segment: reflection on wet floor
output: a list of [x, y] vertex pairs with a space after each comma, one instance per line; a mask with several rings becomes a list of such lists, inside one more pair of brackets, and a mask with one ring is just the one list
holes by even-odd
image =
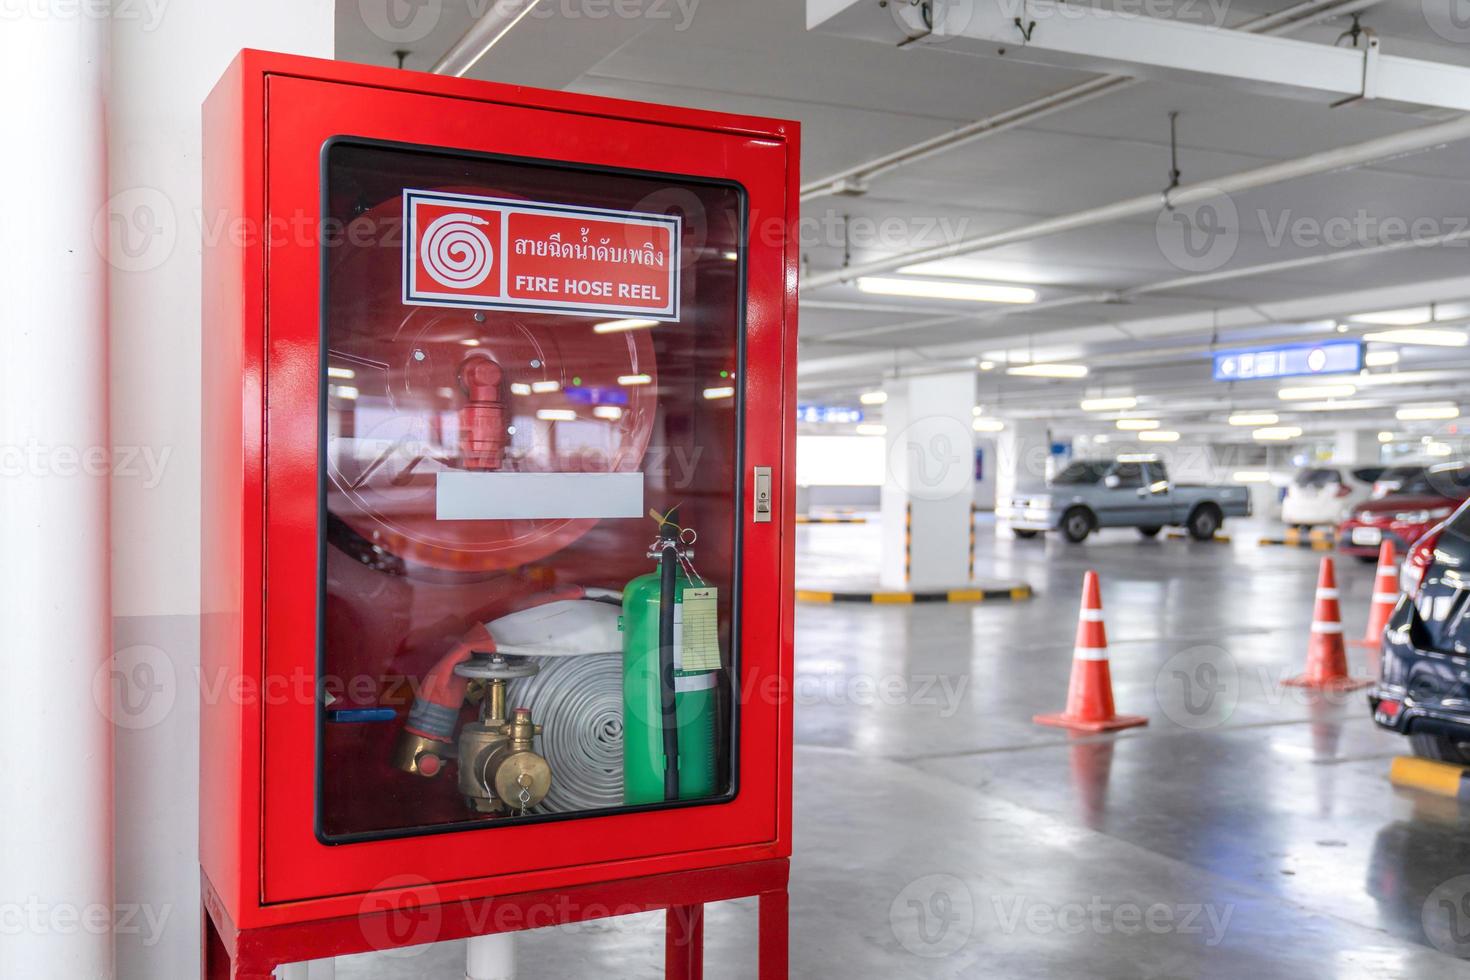
[[[1320, 553], [1254, 546], [1255, 529], [1236, 527], [1232, 545], [1139, 539], [1133, 532], [1104, 532], [1084, 545], [1000, 539], [984, 524], [977, 545], [976, 577], [1022, 578], [1038, 591], [1032, 602], [917, 606], [803, 605], [797, 608], [796, 856], [794, 860], [792, 976], [803, 978], [1253, 977], [1457, 977], [1469, 975], [1470, 917], [1470, 846], [1470, 818], [1456, 803], [1389, 786], [1388, 761], [1408, 745], [1371, 725], [1362, 692], [1314, 695], [1283, 683], [1303, 668]], [[1083, 571], [1101, 573], [1117, 710], [1149, 716], [1150, 725], [1112, 735], [1080, 736], [1031, 724], [1033, 714], [1057, 709], [1066, 692]], [[527, 934], [520, 951], [523, 977], [661, 976], [661, 917], [640, 917]], [[875, 574], [881, 528], [871, 524], [798, 527], [798, 578]], [[711, 908], [706, 931], [708, 977], [753, 977], [754, 905], [738, 901]], [[343, 977], [453, 976], [458, 949], [439, 947], [410, 960], [356, 958], [343, 966]], [[1345, 561], [1338, 568], [1347, 636], [1362, 635], [1374, 571]], [[1349, 648], [1353, 674], [1372, 670], [1368, 650]]]

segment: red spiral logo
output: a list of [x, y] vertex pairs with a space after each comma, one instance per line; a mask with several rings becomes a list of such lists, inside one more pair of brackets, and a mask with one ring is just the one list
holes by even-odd
[[456, 212], [443, 215], [432, 222], [425, 231], [421, 247], [421, 257], [424, 269], [445, 286], [460, 289], [469, 289], [480, 285], [488, 276], [492, 267], [494, 252], [488, 237], [480, 227], [489, 223], [484, 219], [464, 212]]

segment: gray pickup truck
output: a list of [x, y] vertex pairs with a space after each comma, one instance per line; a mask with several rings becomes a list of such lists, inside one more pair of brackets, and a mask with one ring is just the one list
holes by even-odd
[[1145, 537], [1154, 537], [1164, 526], [1183, 526], [1196, 540], [1209, 540], [1220, 529], [1226, 517], [1247, 517], [1252, 512], [1248, 488], [1241, 486], [1197, 486], [1172, 483], [1162, 460], [1148, 453], [1108, 459], [1072, 461], [1046, 485], [1018, 487], [1013, 497], [997, 506], [997, 518], [1021, 538], [1031, 538], [1042, 532], [1060, 530], [1069, 542], [1079, 543], [1100, 527], [1136, 527]]

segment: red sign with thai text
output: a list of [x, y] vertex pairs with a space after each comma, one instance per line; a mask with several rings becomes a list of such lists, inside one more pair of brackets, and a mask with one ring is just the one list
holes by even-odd
[[679, 265], [680, 217], [407, 189], [403, 196], [405, 221], [403, 299], [404, 304], [522, 310], [588, 316], [614, 316], [676, 321], [679, 315]]

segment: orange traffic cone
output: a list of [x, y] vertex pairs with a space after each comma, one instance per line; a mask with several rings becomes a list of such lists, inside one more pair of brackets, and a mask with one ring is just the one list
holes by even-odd
[[1304, 675], [1284, 681], [1286, 685], [1321, 690], [1345, 691], [1367, 686], [1373, 682], [1368, 679], [1349, 677], [1340, 611], [1339, 596], [1335, 573], [1335, 566], [1331, 557], [1323, 557], [1320, 570], [1306, 668]]
[[1098, 575], [1093, 571], [1087, 571], [1086, 576], [1066, 708], [1062, 713], [1035, 715], [1033, 722], [1087, 732], [1101, 732], [1144, 725], [1149, 721], [1146, 717], [1115, 714]]
[[1355, 645], [1376, 648], [1380, 645], [1383, 635], [1399, 598], [1395, 548], [1392, 541], [1385, 540], [1381, 546], [1367, 629], [1363, 639], [1352, 641]]

